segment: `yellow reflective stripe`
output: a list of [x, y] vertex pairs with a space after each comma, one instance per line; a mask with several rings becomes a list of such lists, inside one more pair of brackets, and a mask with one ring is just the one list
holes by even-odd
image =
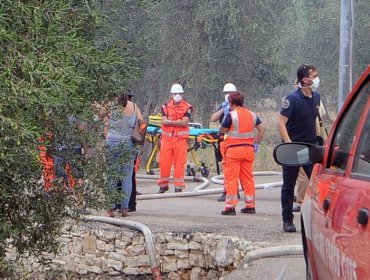
[[176, 132], [175, 131], [172, 133], [167, 132], [163, 131], [162, 130], [162, 135], [164, 135], [170, 137], [174, 135], [182, 136], [187, 135], [189, 135], [189, 132], [188, 131], [184, 131]]
[[226, 197], [226, 201], [233, 201], [238, 200], [238, 199], [237, 195], [227, 195]]
[[160, 179], [158, 180], [163, 181], [169, 181], [170, 177], [160, 177]]
[[255, 196], [245, 196], [245, 201], [246, 205], [254, 205], [255, 203]]
[[230, 131], [228, 132], [228, 136], [236, 138], [254, 138], [254, 134], [253, 132], [241, 133]]
[[184, 181], [184, 179], [177, 179], [175, 178], [173, 179], [174, 183], [183, 183]]
[[189, 131], [179, 131], [181, 132], [177, 132], [177, 135], [189, 135]]
[[169, 133], [162, 130], [162, 135], [165, 135], [171, 137], [172, 135], [172, 133]]
[[231, 111], [230, 114], [232, 121], [233, 127], [233, 131], [229, 131], [235, 133], [239, 131], [239, 126], [238, 115], [236, 111]]

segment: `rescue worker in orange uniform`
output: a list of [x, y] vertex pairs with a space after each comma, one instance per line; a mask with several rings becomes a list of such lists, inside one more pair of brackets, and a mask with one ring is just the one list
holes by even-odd
[[[223, 155], [224, 181], [226, 189], [226, 204], [221, 214], [224, 215], [236, 215], [235, 208], [238, 203], [237, 192], [240, 180], [245, 196], [245, 207], [241, 209], [241, 213], [251, 214], [255, 214], [255, 188], [253, 174], [253, 165], [255, 154], [255, 147], [262, 141], [265, 131], [265, 126], [254, 112], [248, 110], [247, 108], [243, 107], [244, 97], [240, 92], [231, 92], [228, 98], [230, 108], [230, 112], [226, 115], [221, 124], [220, 132], [226, 133]], [[254, 129], [257, 128], [257, 133], [254, 137]]]
[[[223, 90], [224, 96], [224, 101], [218, 107], [216, 112], [211, 115], [211, 122], [216, 122], [217, 120], [221, 124], [224, 117], [229, 111], [229, 108], [228, 97], [231, 92], [235, 92], [237, 91], [236, 86], [232, 83], [226, 83], [224, 86]], [[224, 202], [226, 199], [226, 189], [224, 189], [224, 191], [221, 196], [216, 200], [219, 202]], [[223, 147], [224, 143], [222, 140], [219, 145], [220, 147], [220, 151], [224, 151]], [[238, 199], [239, 197], [239, 191], [238, 193]]]
[[167, 103], [163, 104], [161, 108], [162, 114], [161, 131], [161, 145], [159, 157], [160, 177], [158, 181], [159, 189], [158, 193], [163, 193], [169, 190], [169, 181], [172, 164], [174, 167], [173, 181], [175, 189], [175, 192], [181, 192], [185, 187], [184, 179], [185, 171], [185, 166], [187, 158], [187, 151], [189, 135], [189, 127], [188, 123], [193, 111], [193, 107], [182, 98], [184, 91], [182, 86], [176, 83], [171, 86], [170, 95], [171, 100]]

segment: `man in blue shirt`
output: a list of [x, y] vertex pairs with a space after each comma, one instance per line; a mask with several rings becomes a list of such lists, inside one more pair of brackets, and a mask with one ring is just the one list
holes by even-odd
[[[278, 129], [284, 143], [295, 141], [312, 143], [316, 143], [316, 118], [318, 114], [318, 110], [320, 105], [320, 95], [316, 92], [320, 82], [316, 68], [313, 65], [303, 64], [297, 69], [297, 76], [298, 88], [287, 96], [283, 101], [282, 107], [278, 121]], [[294, 189], [300, 167], [283, 166], [283, 183], [281, 193], [282, 216], [283, 224], [283, 230], [286, 232], [295, 232], [296, 230], [293, 220], [294, 216], [292, 212], [294, 196]], [[313, 164], [302, 166], [309, 178], [312, 170]]]

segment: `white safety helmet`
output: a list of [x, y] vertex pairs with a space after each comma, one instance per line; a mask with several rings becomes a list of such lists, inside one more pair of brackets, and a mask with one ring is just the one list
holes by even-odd
[[226, 92], [235, 92], [237, 91], [236, 86], [232, 83], [226, 83], [224, 86], [223, 90], [224, 94]]
[[179, 84], [175, 84], [171, 86], [170, 94], [171, 93], [177, 94], [180, 93], [180, 94], [184, 93], [183, 87]]

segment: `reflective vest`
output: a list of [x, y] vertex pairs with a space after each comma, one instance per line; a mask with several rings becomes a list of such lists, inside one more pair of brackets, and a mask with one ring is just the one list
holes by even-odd
[[[170, 102], [162, 105], [162, 109], [165, 113], [168, 119], [172, 121], [179, 120], [181, 120], [188, 111], [190, 110], [192, 111], [191, 107], [192, 107], [190, 104], [183, 100], [177, 105], [174, 104], [173, 100], [170, 101]], [[189, 126], [184, 126], [182, 127], [178, 126], [166, 125], [162, 125], [161, 127], [162, 133], [162, 137], [166, 138], [177, 137], [181, 139], [185, 139], [189, 138]]]
[[243, 107], [241, 107], [231, 111], [230, 112], [232, 123], [225, 139], [226, 148], [231, 145], [246, 144], [253, 145], [254, 141], [254, 129], [256, 125], [257, 118], [256, 114]]

